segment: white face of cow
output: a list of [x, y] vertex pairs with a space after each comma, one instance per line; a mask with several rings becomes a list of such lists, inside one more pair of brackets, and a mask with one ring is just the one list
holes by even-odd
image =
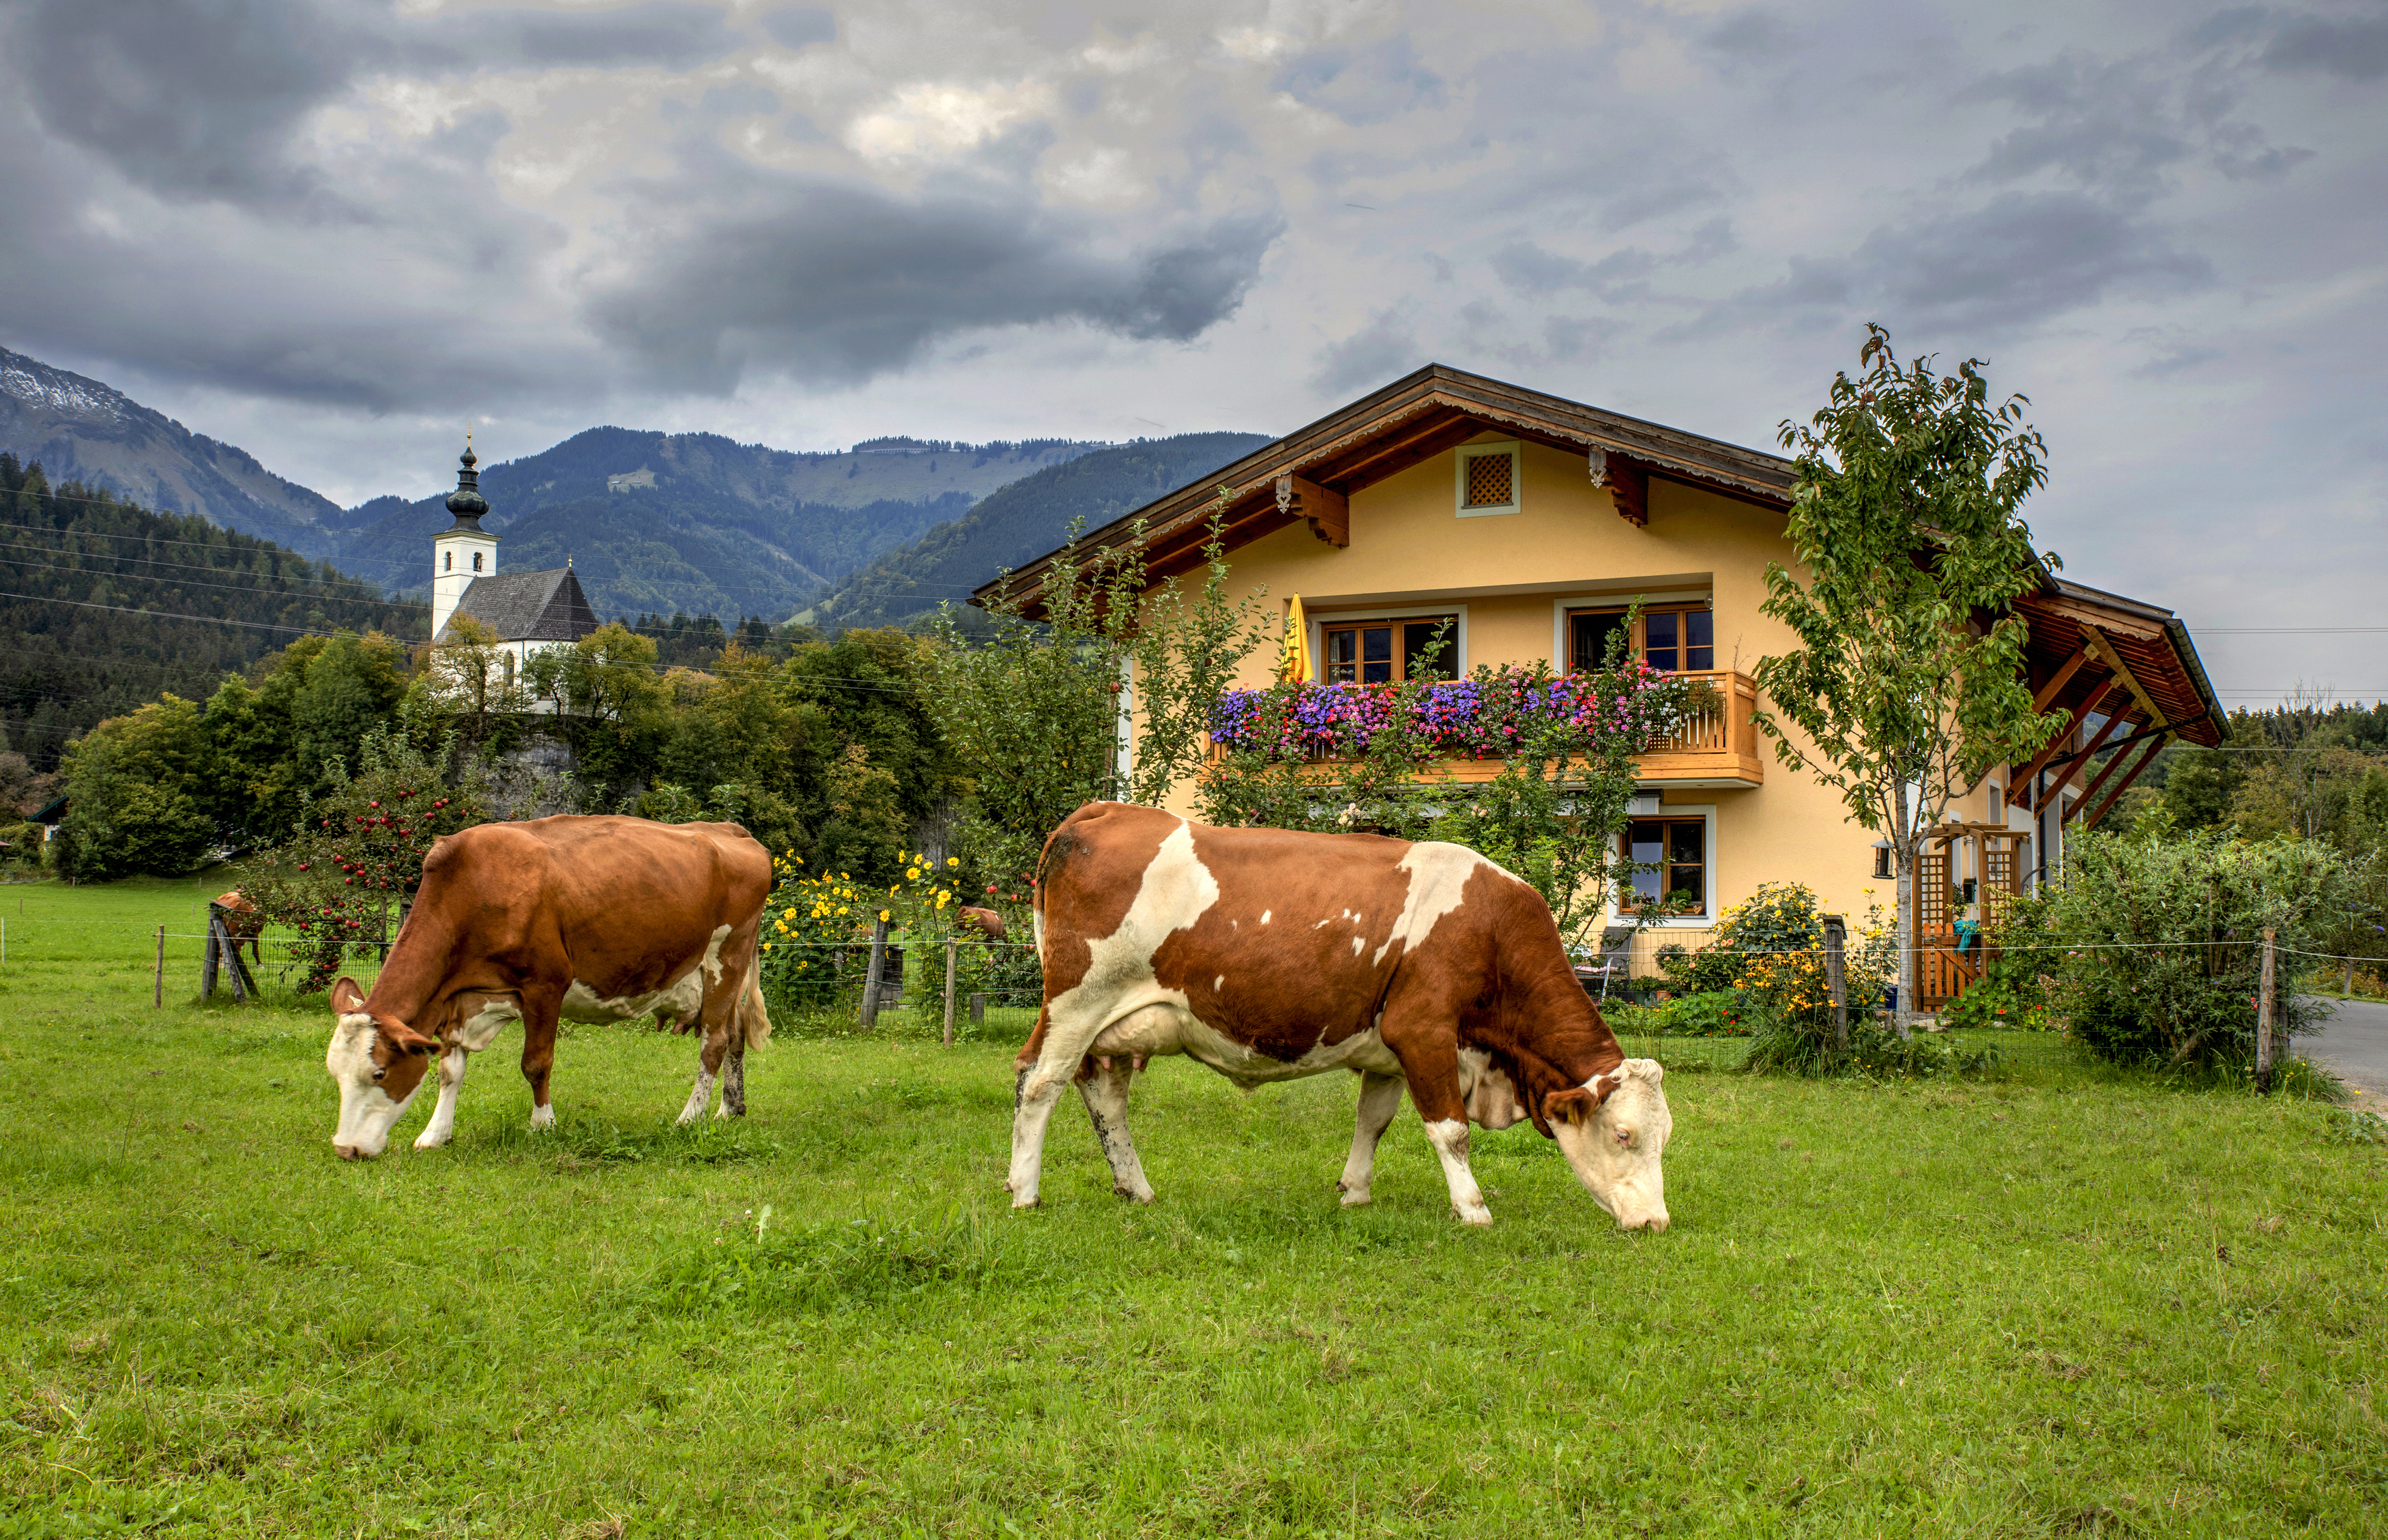
[[326, 1054], [325, 1068], [339, 1088], [341, 1107], [332, 1143], [343, 1160], [376, 1157], [386, 1150], [391, 1131], [426, 1078], [429, 1057], [422, 1046], [410, 1046], [382, 1029], [362, 1009], [362, 994], [345, 977], [337, 983], [332, 995], [337, 1019]]
[[1663, 1069], [1655, 1060], [1627, 1060], [1613, 1074], [1622, 1077], [1613, 1091], [1587, 1116], [1581, 1112], [1582, 1101], [1571, 1101], [1563, 1109], [1567, 1115], [1553, 1118], [1552, 1128], [1562, 1153], [1597, 1203], [1628, 1229], [1665, 1230], [1670, 1221], [1665, 1203], [1661, 1156], [1671, 1133], [1671, 1115], [1661, 1087]]

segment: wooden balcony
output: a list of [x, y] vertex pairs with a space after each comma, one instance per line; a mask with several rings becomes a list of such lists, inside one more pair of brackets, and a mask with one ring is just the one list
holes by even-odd
[[[1759, 753], [1757, 730], [1750, 719], [1756, 704], [1756, 688], [1750, 677], [1729, 669], [1688, 672], [1684, 677], [1708, 681], [1716, 694], [1714, 704], [1694, 714], [1678, 733], [1654, 745], [1637, 758], [1641, 780], [1646, 783], [1709, 785], [1719, 788], [1755, 787], [1763, 783], [1764, 759]], [[1502, 760], [1496, 757], [1440, 760], [1436, 772], [1462, 784], [1490, 782], [1499, 775]], [[1345, 760], [1320, 758], [1311, 761], [1322, 780], [1333, 778]]]

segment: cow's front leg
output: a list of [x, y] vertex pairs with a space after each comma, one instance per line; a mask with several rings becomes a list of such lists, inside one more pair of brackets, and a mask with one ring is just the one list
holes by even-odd
[[529, 1126], [535, 1130], [552, 1127], [555, 1120], [550, 1094], [550, 1076], [553, 1059], [561, 1000], [560, 995], [552, 997], [526, 990], [520, 998], [521, 1020], [525, 1037], [521, 1068], [534, 1098]]
[[1454, 1212], [1465, 1224], [1491, 1225], [1492, 1216], [1468, 1165], [1469, 1129], [1466, 1101], [1459, 1085], [1456, 1037], [1447, 1007], [1429, 1001], [1388, 1009], [1384, 1017], [1383, 1037], [1401, 1063], [1408, 1088], [1444, 1173]]
[[1343, 1206], [1359, 1206], [1370, 1203], [1374, 1160], [1382, 1135], [1399, 1110], [1403, 1083], [1400, 1075], [1363, 1071], [1361, 1075], [1362, 1086], [1355, 1114], [1355, 1129], [1352, 1148], [1339, 1185]]
[[414, 1149], [426, 1150], [443, 1145], [452, 1139], [455, 1111], [459, 1091], [464, 1076], [468, 1053], [460, 1046], [449, 1046], [439, 1059], [439, 1088], [434, 1111], [426, 1126], [414, 1141]]
[[1091, 1058], [1077, 1082], [1099, 1143], [1113, 1174], [1115, 1193], [1139, 1203], [1150, 1203], [1155, 1195], [1143, 1172], [1126, 1124], [1126, 1112], [1136, 1061], [1125, 1054]]

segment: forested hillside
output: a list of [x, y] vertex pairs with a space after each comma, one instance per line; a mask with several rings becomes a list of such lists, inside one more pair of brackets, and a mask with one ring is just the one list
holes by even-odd
[[919, 619], [947, 599], [959, 603], [1003, 568], [1018, 566], [1061, 544], [1073, 518], [1090, 529], [1201, 477], [1269, 441], [1263, 434], [1212, 432], [1142, 441], [1093, 452], [1013, 483], [984, 499], [964, 516], [931, 529], [913, 543], [881, 556], [835, 585], [801, 617], [825, 629], [900, 625]]
[[158, 515], [77, 482], [52, 484], [44, 470], [0, 452], [0, 732], [40, 770], [51, 769], [68, 737], [169, 692], [189, 699], [207, 699], [226, 673], [244, 669], [309, 632], [385, 630], [405, 638], [427, 632], [427, 605], [384, 601], [375, 587], [264, 540], [226, 530], [196, 515]]
[[[704, 433], [676, 435], [601, 426], [540, 452], [485, 468], [479, 483], [492, 508], [484, 525], [501, 535], [503, 571], [561, 566], [569, 554], [597, 613], [609, 616], [644, 610], [785, 618], [827, 581], [968, 510], [978, 499], [1008, 483], [1074, 458], [1096, 446], [1061, 440], [973, 445], [901, 439], [875, 439], [839, 453], [794, 453]], [[442, 488], [416, 502], [382, 497], [336, 516], [340, 565], [409, 594], [427, 588], [430, 537], [448, 524]]]
[[53, 482], [104, 487], [131, 503], [177, 512], [203, 514], [225, 527], [278, 537], [284, 545], [317, 558], [330, 554], [338, 507], [317, 492], [273, 474], [244, 450], [195, 433], [164, 414], [136, 402], [107, 385], [0, 347], [0, 448], [23, 465], [43, 464]]

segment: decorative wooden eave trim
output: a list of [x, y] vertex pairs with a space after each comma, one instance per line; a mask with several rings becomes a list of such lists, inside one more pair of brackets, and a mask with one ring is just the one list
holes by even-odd
[[1350, 541], [1348, 497], [1305, 478], [1289, 474], [1277, 477], [1275, 490], [1276, 506], [1281, 515], [1306, 519], [1313, 534], [1326, 543], [1338, 548], [1348, 548]]
[[[1589, 457], [1599, 450], [1611, 468], [1623, 461], [1645, 478], [1655, 475], [1781, 512], [1791, 505], [1792, 466], [1781, 458], [1433, 364], [1088, 534], [1080, 544], [1086, 551], [1124, 545], [1139, 519], [1146, 524], [1144, 541], [1155, 577], [1192, 568], [1188, 557], [1213, 515], [1223, 515], [1230, 549], [1290, 523], [1294, 511], [1276, 505], [1278, 479], [1290, 476], [1343, 497], [1486, 432], [1500, 432]], [[999, 592], [1033, 597], [1057, 551], [975, 591], [972, 602], [983, 604]]]

